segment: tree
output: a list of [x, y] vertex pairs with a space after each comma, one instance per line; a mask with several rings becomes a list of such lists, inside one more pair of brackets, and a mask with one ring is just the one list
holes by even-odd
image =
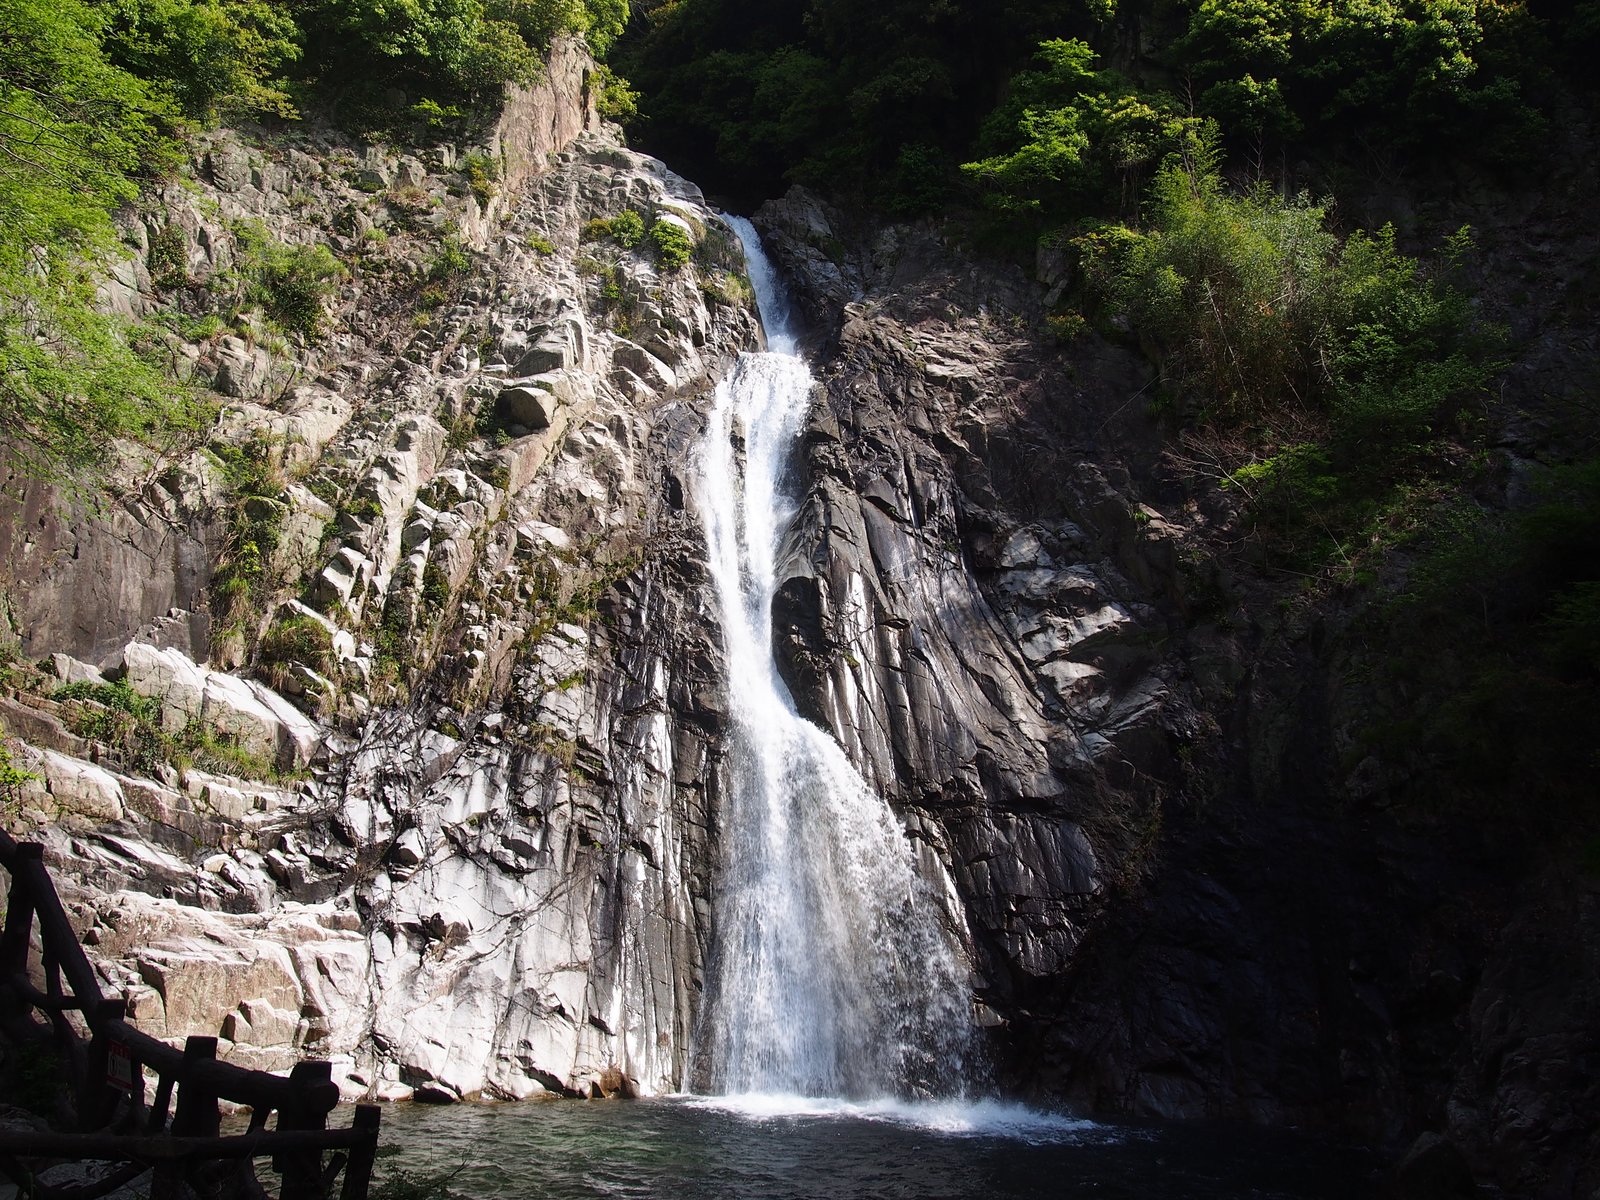
[[94, 265], [116, 242], [111, 213], [137, 195], [141, 175], [160, 168], [172, 151], [168, 130], [178, 116], [169, 102], [143, 81], [109, 61], [101, 45], [108, 12], [73, 0], [0, 0], [0, 231], [0, 410], [16, 451], [50, 474], [97, 458], [109, 438], [150, 428], [181, 413], [166, 379], [131, 347], [124, 324], [94, 309]]

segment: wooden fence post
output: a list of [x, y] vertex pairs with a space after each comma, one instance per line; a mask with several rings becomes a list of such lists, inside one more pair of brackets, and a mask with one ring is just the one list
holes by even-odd
[[[14, 977], [26, 982], [35, 904], [35, 900], [21, 870], [13, 869], [11, 875], [4, 930], [0, 937], [0, 977], [7, 979]], [[4, 1001], [0, 1016], [8, 1027], [28, 1016], [32, 1005], [6, 987], [0, 989]], [[15, 846], [18, 868], [22, 865], [21, 860], [27, 858], [42, 859], [43, 847], [37, 843], [24, 843]]]
[[176, 1107], [170, 1131], [176, 1136], [212, 1137], [218, 1134], [220, 1127], [220, 1115], [217, 1095], [197, 1078], [199, 1065], [216, 1060], [217, 1037], [191, 1036], [186, 1039], [178, 1086]]
[[[278, 1129], [321, 1130], [325, 1128], [327, 1115], [337, 1103], [338, 1094], [331, 1078], [331, 1062], [308, 1060], [297, 1063], [290, 1073], [291, 1101], [279, 1112]], [[316, 1150], [285, 1151], [275, 1157], [274, 1166], [279, 1172], [282, 1182], [279, 1200], [322, 1200], [325, 1192], [322, 1176], [322, 1153]]]
[[[126, 1014], [126, 1000], [119, 998], [101, 1000], [92, 1011], [85, 1011], [84, 1015], [91, 1032], [91, 1039], [78, 1100], [79, 1127], [81, 1132], [91, 1132], [111, 1123], [121, 1091], [110, 1077], [110, 1035], [107, 1030], [108, 1023], [123, 1020]], [[137, 1087], [142, 1095], [142, 1069], [132, 1068], [136, 1074], [129, 1087]]]
[[382, 1111], [373, 1104], [357, 1105], [351, 1127], [361, 1135], [350, 1151], [341, 1193], [341, 1200], [366, 1200], [373, 1168]]
[[4, 933], [0, 940], [0, 969], [7, 973], [26, 973], [35, 901], [23, 877], [22, 859], [39, 859], [42, 863], [43, 847], [40, 843], [23, 843], [16, 846], [18, 869], [12, 871]]

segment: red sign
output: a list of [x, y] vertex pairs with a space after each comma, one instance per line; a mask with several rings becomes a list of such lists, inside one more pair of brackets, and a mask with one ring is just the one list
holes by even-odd
[[125, 1091], [133, 1091], [135, 1084], [135, 1068], [129, 1047], [119, 1042], [111, 1041], [107, 1043], [107, 1084]]

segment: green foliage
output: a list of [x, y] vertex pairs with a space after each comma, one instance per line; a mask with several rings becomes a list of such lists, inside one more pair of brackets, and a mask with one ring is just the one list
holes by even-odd
[[163, 226], [152, 236], [148, 258], [148, 265], [153, 285], [161, 289], [180, 287], [188, 282], [188, 239], [182, 228], [175, 224], [170, 223]]
[[482, 97], [512, 83], [532, 83], [540, 71], [536, 51], [525, 39], [516, 21], [490, 15], [482, 0], [400, 0], [373, 4], [360, 0], [326, 0], [304, 17], [310, 46], [318, 59], [369, 84], [426, 88], [451, 99]]
[[751, 286], [744, 277], [734, 272], [720, 270], [701, 274], [699, 282], [700, 291], [711, 304], [738, 308], [748, 308], [753, 306], [754, 296]]
[[649, 235], [658, 262], [663, 269], [675, 271], [687, 266], [691, 259], [694, 243], [687, 231], [678, 223], [664, 219], [658, 219], [650, 227]]
[[298, 116], [280, 74], [301, 57], [300, 31], [287, 7], [258, 0], [110, 0], [106, 48], [115, 63], [170, 93], [183, 113], [200, 121], [263, 115], [291, 118]]
[[1396, 149], [1436, 149], [1452, 143], [1503, 158], [1519, 157], [1518, 143], [1537, 135], [1543, 120], [1526, 99], [1537, 82], [1534, 65], [1544, 54], [1535, 20], [1519, 0], [1368, 0], [1356, 5], [1329, 5], [1306, 0], [1200, 0], [1168, 55], [1196, 83], [1200, 112], [1221, 120], [1230, 136], [1278, 141], [1304, 132], [1324, 139], [1351, 131]]
[[1354, 233], [1342, 242], [1330, 229], [1325, 208], [1303, 196], [1289, 200], [1264, 187], [1239, 195], [1223, 185], [1202, 142], [1197, 157], [1162, 170], [1153, 186], [1148, 231], [1122, 235], [1120, 268], [1112, 285], [1113, 299], [1160, 349], [1164, 365], [1173, 379], [1205, 396], [1214, 413], [1234, 421], [1290, 409], [1328, 424], [1335, 439], [1345, 445], [1425, 437], [1448, 406], [1481, 391], [1489, 370], [1484, 339], [1474, 327], [1465, 296], [1425, 276], [1417, 262], [1396, 250], [1393, 228]]
[[[718, 190], [743, 197], [775, 195], [791, 180], [847, 192], [893, 214], [913, 216], [936, 210], [950, 192], [956, 163], [1008, 154], [1032, 138], [988, 138], [975, 145], [980, 123], [1047, 38], [1047, 47], [1080, 44], [1099, 34], [1115, 8], [1106, 0], [1010, 0], [999, 6], [968, 0], [891, 0], [866, 6], [847, 0], [789, 0], [755, 7], [732, 0], [655, 0], [617, 53], [618, 65], [644, 94], [635, 128], [647, 146]], [[1043, 112], [1070, 107], [1071, 97], [1037, 97], [1007, 110], [1013, 135], [1027, 106]]]
[[90, 701], [112, 712], [125, 713], [141, 721], [155, 721], [160, 715], [160, 700], [134, 692], [126, 682], [120, 680], [109, 684], [92, 683], [87, 681], [67, 684], [56, 689], [51, 698], [61, 701]]
[[541, 58], [555, 39], [570, 34], [585, 35], [597, 55], [603, 55], [628, 21], [627, 0], [357, 0], [315, 0], [298, 12], [306, 42], [308, 63], [315, 76], [339, 81], [354, 80], [369, 95], [396, 87], [425, 94], [407, 110], [433, 128], [458, 118], [467, 105], [495, 99], [506, 85], [534, 83], [542, 73]]
[[1138, 196], [1149, 169], [1170, 155], [1194, 145], [1200, 126], [1173, 98], [1155, 92], [1141, 96], [1115, 73], [1094, 71], [1095, 54], [1084, 41], [1058, 39], [1042, 43], [1036, 56], [1040, 69], [1018, 73], [1012, 81], [1012, 95], [985, 123], [981, 144], [992, 149], [990, 156], [964, 165], [961, 171], [978, 186], [986, 202], [1005, 214], [1048, 214], [1054, 218], [1112, 207], [1125, 209]]
[[165, 132], [176, 114], [159, 88], [113, 64], [101, 43], [110, 17], [105, 9], [74, 1], [0, 0], [4, 52], [0, 56], [0, 412], [12, 447], [35, 472], [60, 475], [97, 461], [112, 438], [191, 430], [199, 420], [190, 398], [137, 350], [138, 330], [95, 309], [96, 263], [118, 249], [111, 215], [136, 196], [140, 178], [170, 162], [172, 144]]
[[315, 617], [301, 614], [281, 618], [271, 625], [261, 639], [257, 651], [259, 661], [272, 686], [281, 686], [290, 665], [298, 663], [324, 675], [329, 675], [335, 662], [332, 643], [332, 634], [326, 625]]
[[210, 451], [219, 460], [234, 496], [228, 511], [226, 539], [211, 581], [210, 600], [214, 624], [221, 632], [238, 626], [268, 584], [271, 560], [280, 541], [285, 508], [281, 500], [282, 482], [273, 464], [274, 458], [270, 444], [259, 438], [246, 445], [214, 444]]
[[498, 181], [500, 177], [500, 161], [491, 155], [473, 153], [464, 157], [461, 164], [463, 173], [467, 176], [469, 188], [480, 204], [487, 204], [498, 191]]
[[587, 222], [581, 232], [584, 240], [598, 240], [609, 238], [625, 248], [631, 249], [639, 245], [645, 235], [645, 227], [643, 215], [634, 210], [625, 210], [610, 219], [596, 218]]
[[424, 571], [421, 593], [422, 602], [433, 609], [442, 609], [448, 602], [451, 590], [448, 579], [441, 568], [435, 563], [430, 562]]
[[[843, 191], [896, 215], [918, 215], [938, 205], [939, 163], [969, 162], [986, 200], [1049, 208], [1129, 208], [1185, 121], [1216, 119], [1230, 148], [1264, 164], [1289, 147], [1405, 161], [1439, 153], [1502, 164], [1524, 163], [1540, 144], [1557, 69], [1582, 88], [1593, 86], [1582, 47], [1600, 47], [1600, 6], [1589, 0], [1553, 5], [1525, 0], [1365, 0], [1347, 5], [1314, 0], [1173, 0], [1117, 6], [1113, 0], [884, 1], [787, 0], [756, 6], [734, 0], [645, 0], [641, 19], [617, 52], [618, 64], [643, 93], [630, 132], [714, 190], [752, 199], [779, 194], [791, 180]], [[1139, 75], [1125, 79], [1096, 67], [1094, 49]], [[1549, 44], [1559, 28], [1564, 46]]]
[[471, 271], [472, 259], [470, 252], [457, 235], [447, 235], [439, 244], [427, 267], [426, 278], [433, 283], [454, 283], [465, 277]]
[[320, 244], [287, 245], [271, 241], [257, 224], [241, 223], [234, 228], [239, 271], [245, 282], [246, 301], [260, 306], [265, 315], [282, 330], [314, 337], [320, 330], [325, 311], [325, 301], [334, 292], [337, 281], [348, 273], [328, 247]]
[[1493, 369], [1494, 337], [1478, 327], [1467, 299], [1396, 248], [1393, 230], [1335, 235], [1324, 207], [1303, 196], [1288, 200], [1266, 187], [1235, 193], [1217, 175], [1214, 141], [1201, 136], [1186, 159], [1176, 159], [1157, 174], [1143, 228], [1099, 226], [1075, 239], [1086, 284], [1127, 320], [1157, 357], [1168, 388], [1195, 400], [1218, 481], [1241, 496], [1260, 530], [1303, 569], [1318, 568], [1331, 552], [1349, 561], [1345, 541], [1382, 520], [1384, 511], [1433, 470], [1440, 438], [1464, 408], [1478, 402]]
[[73, 683], [55, 689], [52, 698], [69, 706], [68, 722], [74, 733], [103, 744], [124, 768], [150, 775], [165, 765], [184, 767], [189, 765], [248, 778], [275, 780], [282, 777], [276, 765], [240, 747], [235, 739], [192, 719], [178, 733], [169, 733], [161, 724], [162, 707], [159, 699], [135, 692], [123, 679], [109, 684]]
[[148, 774], [152, 773], [169, 758], [170, 742], [159, 726], [160, 700], [135, 693], [124, 680], [109, 684], [73, 683], [57, 689], [51, 698], [72, 704], [69, 724], [75, 734], [103, 743], [130, 768]]
[[410, 111], [411, 115], [419, 120], [430, 132], [437, 132], [448, 128], [464, 119], [466, 114], [462, 107], [456, 104], [443, 104], [429, 97], [425, 97], [411, 106]]
[[39, 776], [15, 765], [9, 747], [0, 742], [0, 820], [9, 820], [15, 817], [20, 809], [22, 791], [27, 784], [38, 780]]
[[901, 147], [890, 176], [889, 194], [885, 206], [890, 215], [900, 218], [911, 218], [933, 214], [943, 209], [951, 196], [954, 168], [950, 157], [937, 147], [927, 143], [913, 143]]
[[626, 123], [637, 117], [639, 94], [630, 87], [627, 80], [602, 63], [589, 78], [589, 87], [594, 91], [596, 108], [600, 116], [606, 119]]
[[1375, 710], [1364, 736], [1373, 747], [1396, 759], [1412, 762], [1440, 805], [1500, 808], [1514, 797], [1519, 819], [1543, 823], [1587, 821], [1591, 837], [1600, 814], [1591, 803], [1593, 773], [1600, 764], [1592, 731], [1600, 721], [1600, 459], [1538, 473], [1531, 482], [1529, 503], [1509, 513], [1492, 515], [1465, 501], [1432, 514], [1424, 526], [1427, 543], [1406, 587], [1378, 614], [1385, 646], [1383, 694], [1430, 698], [1403, 711]]

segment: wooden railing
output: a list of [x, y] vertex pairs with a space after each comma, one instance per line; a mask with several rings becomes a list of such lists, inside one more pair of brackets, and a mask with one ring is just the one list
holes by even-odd
[[[256, 1176], [254, 1159], [270, 1156], [281, 1181], [280, 1200], [329, 1200], [342, 1170], [341, 1200], [366, 1200], [379, 1133], [380, 1109], [359, 1104], [348, 1129], [326, 1128], [340, 1095], [328, 1062], [301, 1061], [287, 1077], [242, 1068], [216, 1059], [216, 1037], [190, 1037], [181, 1051], [144, 1033], [126, 1021], [126, 1000], [106, 997], [66, 915], [44, 863], [42, 845], [16, 842], [0, 829], [0, 863], [12, 877], [0, 948], [0, 1024], [15, 1046], [52, 1042], [65, 1067], [77, 1117], [76, 1133], [0, 1131], [0, 1169], [25, 1195], [44, 1200], [94, 1200], [152, 1171], [149, 1200], [263, 1198], [267, 1194]], [[40, 1186], [30, 1160], [94, 1160], [113, 1165], [91, 1184]], [[221, 1136], [221, 1101], [251, 1110], [246, 1133]], [[40, 952], [37, 974], [30, 968], [35, 921]], [[154, 1096], [147, 1101], [145, 1071], [156, 1078]]]

